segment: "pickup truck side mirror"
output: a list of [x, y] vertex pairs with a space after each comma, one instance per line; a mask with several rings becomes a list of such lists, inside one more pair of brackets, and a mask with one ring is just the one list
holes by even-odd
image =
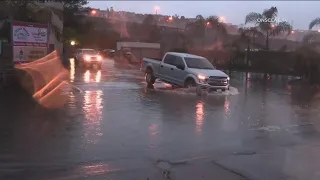
[[185, 66], [181, 65], [177, 65], [176, 67], [181, 70], [184, 70], [185, 68]]

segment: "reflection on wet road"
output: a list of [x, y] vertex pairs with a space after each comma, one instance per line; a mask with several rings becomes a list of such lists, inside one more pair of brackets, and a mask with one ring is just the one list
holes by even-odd
[[[147, 89], [145, 84], [143, 75], [138, 71], [133, 69], [116, 69], [112, 60], [106, 60], [101, 70], [81, 70], [75, 67], [72, 59], [70, 71], [70, 82], [81, 90], [77, 92], [70, 92], [69, 101], [63, 110], [55, 112], [44, 112], [33, 106], [25, 107], [18, 104], [0, 105], [1, 124], [0, 129], [0, 179], [54, 179], [60, 180], [65, 179], [145, 179], [152, 176], [156, 171], [155, 163], [158, 159], [177, 160], [205, 157], [215, 159], [221, 159], [226, 158], [225, 165], [245, 167], [248, 159], [237, 159], [237, 163], [228, 163], [235, 161], [227, 159], [236, 154], [253, 154], [283, 148], [278, 154], [266, 159], [260, 157], [259, 161], [276, 158], [273, 168], [280, 169], [280, 173], [291, 174], [292, 158], [285, 149], [318, 143], [319, 105], [316, 100], [309, 104], [301, 103], [286, 87], [287, 78], [275, 77], [262, 82], [254, 79], [254, 75], [239, 73], [232, 74], [232, 87], [230, 92], [216, 93], [201, 97], [181, 89], [165, 89], [156, 87], [166, 87], [160, 81], [156, 83], [155, 89]], [[8, 113], [8, 107], [12, 111], [17, 111], [14, 115]]]
[[197, 110], [196, 111], [196, 130], [197, 132], [201, 132], [201, 130], [203, 123], [204, 111], [204, 107], [203, 102], [198, 102], [196, 106]]

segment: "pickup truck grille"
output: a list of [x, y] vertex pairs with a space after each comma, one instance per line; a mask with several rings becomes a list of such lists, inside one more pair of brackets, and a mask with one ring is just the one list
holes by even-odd
[[91, 60], [97, 60], [97, 57], [91, 57]]
[[227, 77], [218, 77], [210, 76], [208, 79], [207, 83], [212, 86], [224, 86], [228, 85], [228, 81]]

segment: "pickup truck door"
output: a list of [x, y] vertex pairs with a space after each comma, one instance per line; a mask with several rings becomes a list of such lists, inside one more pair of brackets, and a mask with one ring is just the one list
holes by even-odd
[[[177, 84], [183, 86], [184, 84], [185, 77], [187, 76], [187, 71], [186, 73], [185, 68], [186, 66], [184, 61], [181, 57], [177, 56], [176, 56], [173, 65], [174, 63], [174, 70], [172, 72], [172, 76], [175, 82], [175, 84]], [[181, 69], [177, 68], [177, 66], [184, 67]]]
[[173, 66], [175, 60], [175, 56], [170, 54], [167, 54], [164, 58], [162, 62], [160, 64], [158, 77], [159, 75], [160, 79], [162, 79], [169, 82], [174, 83], [175, 83], [173, 75], [173, 70], [176, 68], [174, 64]]

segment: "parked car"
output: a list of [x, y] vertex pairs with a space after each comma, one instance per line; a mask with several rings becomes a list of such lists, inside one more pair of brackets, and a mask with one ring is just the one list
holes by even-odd
[[97, 66], [100, 70], [102, 66], [102, 57], [99, 53], [99, 52], [93, 49], [79, 49], [76, 51], [75, 60], [76, 64], [82, 67], [90, 68], [94, 66]]
[[144, 58], [141, 65], [141, 69], [145, 72], [145, 78], [148, 85], [153, 85], [156, 79], [158, 78], [163, 81], [179, 86], [186, 87], [200, 87], [198, 89], [211, 91], [214, 90], [223, 90], [221, 91], [229, 90], [230, 85], [229, 84], [230, 79], [228, 75], [221, 71], [216, 69], [207, 59], [203, 57], [185, 53], [167, 52], [162, 59], [156, 59]]
[[105, 57], [113, 58], [115, 55], [115, 50], [111, 49], [106, 49], [102, 50], [102, 55]]

